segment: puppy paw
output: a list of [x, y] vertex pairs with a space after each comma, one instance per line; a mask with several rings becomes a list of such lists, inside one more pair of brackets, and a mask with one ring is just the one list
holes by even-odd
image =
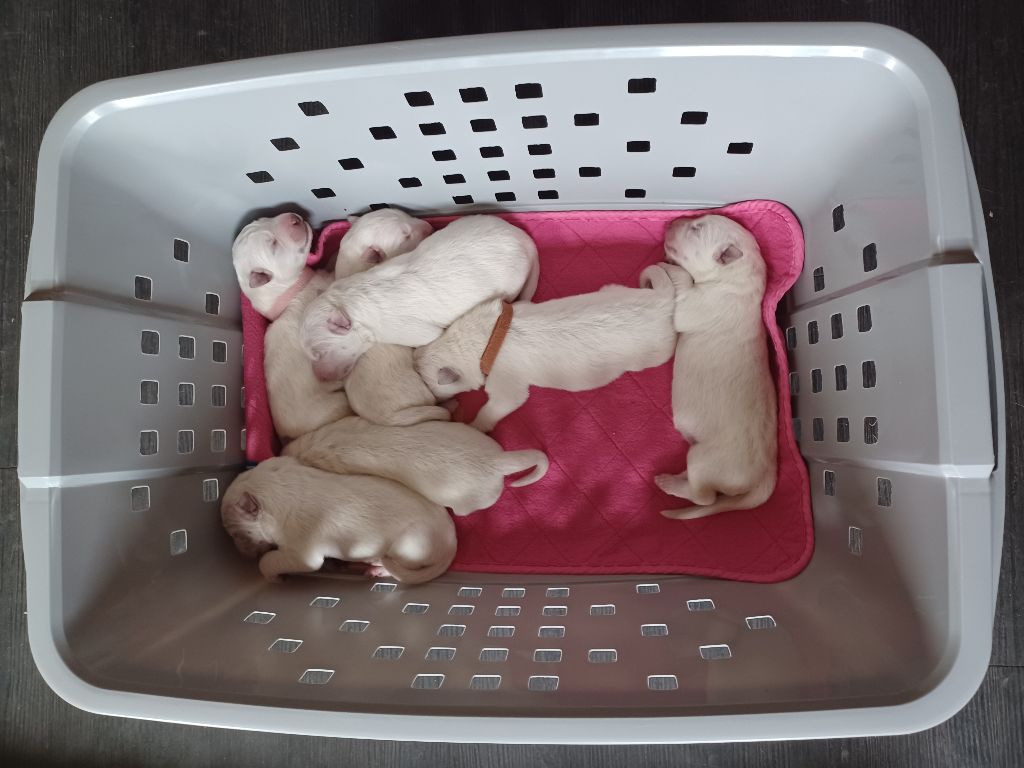
[[661, 282], [665, 282], [667, 276], [666, 271], [661, 264], [655, 264], [647, 267], [641, 272], [639, 279], [639, 287], [646, 289], [653, 288]]
[[364, 572], [364, 577], [374, 579], [387, 578], [393, 578], [384, 566], [370, 564]]
[[655, 477], [654, 481], [658, 488], [670, 495], [679, 496], [678, 491], [686, 487], [687, 481], [687, 477], [686, 472], [674, 475], [672, 474], [662, 474]]

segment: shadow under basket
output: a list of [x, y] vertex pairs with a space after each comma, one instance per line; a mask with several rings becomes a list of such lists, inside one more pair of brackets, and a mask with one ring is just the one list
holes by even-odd
[[[1003, 523], [1005, 437], [1000, 349], [983, 216], [951, 81], [934, 55], [912, 38], [885, 27], [857, 24], [642, 27], [540, 32], [375, 46], [245, 61], [100, 83], [73, 97], [53, 119], [42, 144], [23, 318], [19, 419], [21, 503], [32, 652], [45, 679], [67, 701], [94, 712], [219, 726], [368, 738], [527, 742], [687, 742], [870, 735], [920, 730], [950, 717], [975, 693], [988, 662]], [[807, 569], [782, 584], [749, 584], [678, 576], [536, 577], [454, 573], [415, 589], [345, 577], [312, 577], [272, 586], [234, 552], [219, 519], [219, 497], [244, 463], [240, 299], [228, 246], [245, 220], [292, 205], [319, 226], [327, 219], [389, 203], [422, 215], [493, 211], [688, 209], [752, 199], [780, 200], [797, 214], [806, 238], [806, 267], [778, 313], [788, 347], [794, 428], [810, 477], [817, 549]]]

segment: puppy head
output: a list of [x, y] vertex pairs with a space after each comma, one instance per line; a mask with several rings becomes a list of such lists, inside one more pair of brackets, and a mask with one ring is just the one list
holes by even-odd
[[257, 559], [267, 552], [276, 548], [277, 544], [272, 533], [269, 517], [272, 513], [264, 507], [265, 494], [261, 493], [262, 480], [261, 475], [265, 473], [257, 468], [239, 475], [224, 494], [221, 506], [222, 524], [231, 536], [239, 552], [244, 556], [251, 559]]
[[678, 219], [671, 223], [666, 231], [665, 246], [666, 260], [687, 270], [692, 276], [695, 283], [711, 282], [744, 283], [752, 281], [764, 283], [765, 267], [757, 242], [749, 231], [731, 219], [718, 215], [708, 215], [692, 219]]
[[313, 371], [320, 381], [341, 381], [347, 377], [360, 357], [374, 343], [368, 331], [354, 318], [346, 307], [332, 305], [326, 293], [309, 304], [304, 316], [299, 335], [300, 344], [312, 363]]
[[414, 353], [414, 366], [417, 372], [438, 401], [448, 400], [459, 393], [476, 389], [483, 385], [484, 377], [479, 368], [479, 356], [467, 355], [458, 343], [457, 334], [452, 334], [450, 328], [438, 339], [423, 347], [416, 349]]
[[286, 213], [275, 217], [258, 219], [245, 226], [237, 236], [232, 247], [232, 260], [241, 290], [261, 313], [268, 311], [273, 302], [293, 284], [305, 267], [312, 240], [312, 228], [300, 215], [292, 213]]
[[339, 279], [368, 269], [378, 263], [413, 250], [434, 230], [427, 222], [413, 217], [397, 209], [385, 208], [359, 216], [350, 216], [351, 226], [341, 241], [334, 276]]

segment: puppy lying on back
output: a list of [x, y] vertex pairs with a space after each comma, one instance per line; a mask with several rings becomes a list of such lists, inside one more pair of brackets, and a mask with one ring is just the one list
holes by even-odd
[[375, 344], [360, 357], [346, 380], [345, 387], [351, 409], [358, 415], [378, 425], [407, 426], [427, 421], [450, 420], [450, 412], [445, 408], [437, 405], [435, 397], [413, 367], [413, 350], [409, 347], [386, 344]]
[[433, 421], [406, 427], [379, 426], [357, 417], [350, 417], [325, 426], [290, 443], [283, 452], [305, 464], [336, 473], [363, 473], [376, 475], [398, 481], [436, 503], [450, 508], [454, 514], [462, 516], [492, 506], [503, 492], [505, 475], [536, 467], [530, 474], [510, 483], [513, 487], [529, 485], [543, 477], [548, 468], [548, 460], [543, 452], [536, 450], [504, 451], [497, 442], [466, 425]]
[[306, 309], [300, 338], [319, 378], [326, 381], [344, 379], [358, 358], [375, 343], [389, 343], [415, 347], [436, 339], [447, 326], [479, 302], [492, 298], [532, 297], [539, 276], [536, 246], [524, 231], [494, 216], [468, 216], [427, 237], [418, 247], [369, 271], [337, 281]]
[[667, 493], [692, 501], [697, 506], [661, 513], [669, 518], [694, 519], [727, 510], [750, 509], [766, 502], [774, 490], [777, 472], [777, 410], [775, 385], [770, 370], [762, 306], [767, 271], [755, 238], [739, 224], [723, 216], [710, 215], [691, 220], [678, 219], [669, 226], [665, 240], [666, 258], [675, 265], [667, 268], [677, 289], [674, 325], [679, 333], [673, 379], [672, 400], [675, 426], [690, 444], [686, 471], [678, 475], [659, 475], [654, 482]]
[[361, 216], [349, 216], [351, 226], [341, 240], [334, 271], [336, 280], [364, 271], [370, 267], [413, 250], [434, 230], [427, 222], [413, 217], [397, 209], [384, 208]]
[[232, 248], [232, 259], [241, 289], [258, 312], [271, 321], [264, 336], [264, 371], [270, 409], [275, 431], [285, 441], [351, 413], [346, 396], [338, 382], [321, 382], [315, 376], [298, 342], [299, 323], [306, 305], [330, 285], [330, 274], [316, 272], [305, 265], [312, 240], [312, 227], [297, 214], [287, 213], [271, 218], [258, 219], [245, 226], [236, 238]]
[[221, 504], [222, 522], [243, 556], [259, 559], [260, 572], [270, 581], [279, 581], [283, 574], [317, 572], [326, 558], [372, 563], [368, 576], [390, 576], [401, 582], [411, 584], [425, 582], [445, 573], [456, 552], [455, 528], [446, 510], [391, 480], [359, 475], [339, 475], [302, 465], [293, 458], [272, 458], [239, 475], [225, 493]]
[[[519, 302], [511, 305], [495, 299], [482, 303], [454, 322], [438, 340], [415, 351], [417, 371], [440, 400], [483, 386], [489, 398], [472, 425], [485, 432], [526, 401], [530, 385], [578, 392], [604, 386], [628, 371], [640, 371], [666, 362], [673, 354], [676, 336], [672, 323], [675, 289], [663, 269], [650, 272], [651, 288], [631, 288], [610, 284], [597, 292], [551, 300], [537, 304]], [[502, 341], [501, 328], [508, 328]]]

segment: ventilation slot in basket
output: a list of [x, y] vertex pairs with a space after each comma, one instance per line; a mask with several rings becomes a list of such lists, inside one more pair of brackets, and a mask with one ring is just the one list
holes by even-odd
[[451, 647], [430, 647], [425, 656], [425, 661], [452, 661], [455, 657], [456, 653], [456, 649]]
[[657, 691], [669, 691], [679, 689], [678, 678], [674, 675], [650, 675], [647, 679], [647, 685], [650, 690]]
[[470, 684], [470, 688], [474, 690], [499, 690], [503, 678], [499, 675], [474, 675], [471, 679]]
[[436, 690], [441, 688], [445, 679], [445, 675], [441, 674], [417, 674], [411, 684], [412, 689], [431, 690]]

